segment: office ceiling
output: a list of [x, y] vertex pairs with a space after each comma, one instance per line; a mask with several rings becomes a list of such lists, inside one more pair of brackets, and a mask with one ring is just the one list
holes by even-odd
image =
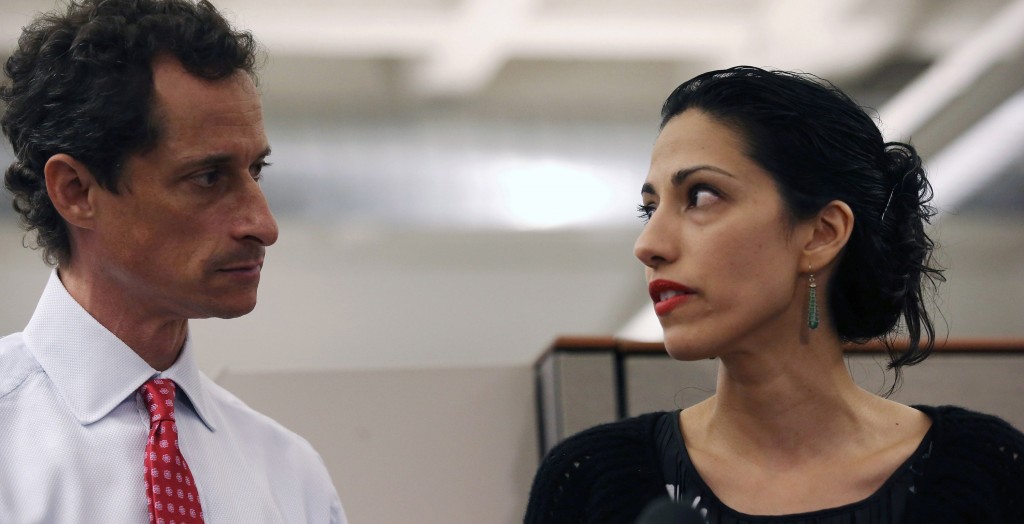
[[[928, 159], [935, 156], [1024, 86], [1024, 44], [998, 24], [1016, 20], [1024, 27], [1022, 0], [829, 0], [301, 0], [222, 0], [214, 2], [235, 24], [253, 31], [267, 51], [261, 86], [276, 163], [266, 186], [276, 210], [283, 214], [410, 227], [529, 228], [613, 226], [632, 219], [636, 188], [644, 174], [661, 101], [678, 83], [702, 71], [741, 63], [811, 72], [834, 81], [865, 105], [878, 110], [891, 135], [913, 139]], [[999, 213], [1024, 209], [1024, 185], [1019, 158], [1004, 160], [984, 186], [958, 197], [957, 209]], [[0, 8], [0, 55], [12, 48], [20, 28], [34, 13], [54, 7], [54, 0], [5, 0]], [[891, 108], [895, 96], [944, 62], [962, 78], [923, 86], [925, 95], [945, 89], [929, 110], [907, 103]], [[957, 66], [955, 54], [972, 46], [959, 60], [978, 68]], [[561, 215], [536, 209], [567, 207]]]

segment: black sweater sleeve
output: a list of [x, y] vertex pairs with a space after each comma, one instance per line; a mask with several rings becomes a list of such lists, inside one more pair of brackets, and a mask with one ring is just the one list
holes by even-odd
[[535, 477], [524, 522], [530, 524], [613, 523], [632, 523], [648, 502], [667, 493], [653, 445], [653, 432], [659, 412], [595, 427], [573, 436], [554, 447], [543, 460]]
[[912, 522], [945, 522], [997, 524], [1024, 523], [1024, 434], [1000, 418], [950, 406], [932, 408], [915, 406], [931, 416], [934, 424], [940, 425], [931, 449], [931, 460], [927, 461], [921, 471], [916, 498], [920, 503], [912, 507], [916, 516]]

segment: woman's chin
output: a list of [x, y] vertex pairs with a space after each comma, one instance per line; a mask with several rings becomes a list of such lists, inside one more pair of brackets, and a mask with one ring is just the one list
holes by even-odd
[[682, 361], [694, 361], [715, 358], [718, 354], [704, 346], [699, 346], [692, 344], [676, 343], [665, 340], [665, 349], [669, 356], [675, 360]]
[[691, 326], [678, 325], [663, 326], [663, 341], [666, 351], [673, 359], [681, 361], [694, 361], [718, 357], [721, 345], [717, 337], [709, 337], [706, 330], [695, 329]]

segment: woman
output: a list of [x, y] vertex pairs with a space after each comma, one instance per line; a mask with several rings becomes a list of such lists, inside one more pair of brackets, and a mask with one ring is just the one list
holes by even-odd
[[849, 341], [909, 339], [909, 350], [890, 350], [892, 369], [918, 363], [931, 353], [934, 335], [923, 292], [943, 276], [929, 264], [933, 244], [923, 228], [931, 215], [930, 188], [914, 148], [904, 143], [886, 143], [871, 118], [835, 86], [811, 76], [739, 67], [703, 74], [681, 85], [666, 101], [639, 212], [646, 224], [635, 245], [635, 255], [643, 263], [669, 355], [679, 360], [720, 359], [716, 393], [706, 401], [678, 412], [650, 414], [594, 428], [564, 441], [547, 455], [535, 479], [526, 518], [528, 523], [633, 522], [647, 504], [667, 494], [696, 509], [711, 523], [846, 523], [949, 522], [1024, 523], [1024, 435], [1000, 419], [953, 407], [905, 406], [859, 389], [845, 369], [841, 346]]

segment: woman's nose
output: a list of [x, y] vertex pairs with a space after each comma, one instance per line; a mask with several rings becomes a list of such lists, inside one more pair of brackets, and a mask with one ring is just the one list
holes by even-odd
[[671, 222], [671, 217], [665, 216], [657, 216], [659, 212], [655, 211], [635, 242], [634, 249], [634, 254], [644, 265], [653, 268], [675, 259], [678, 255], [678, 237], [676, 229]]

